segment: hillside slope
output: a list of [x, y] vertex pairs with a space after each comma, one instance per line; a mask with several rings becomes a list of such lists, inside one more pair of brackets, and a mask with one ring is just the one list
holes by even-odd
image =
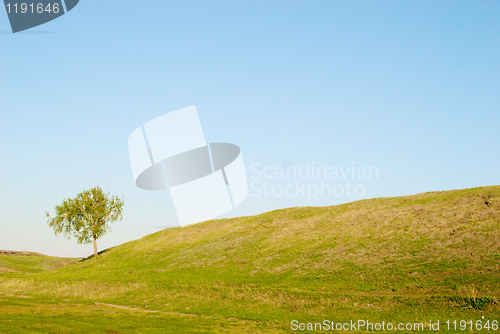
[[255, 216], [210, 221], [182, 228], [167, 229], [105, 251], [98, 258], [71, 265], [59, 270], [22, 277], [18, 276], [0, 277], [0, 290], [12, 295], [21, 294], [39, 298], [61, 298], [72, 301], [108, 304], [154, 311], [219, 317], [261, 322], [264, 326], [288, 328], [292, 319], [303, 321], [334, 319], [339, 321], [366, 318], [373, 320], [424, 321], [483, 316], [500, 318], [500, 186], [495, 186], [442, 192], [433, 192], [404, 197], [371, 199], [330, 207], [307, 207], [283, 209]]
[[27, 273], [41, 272], [44, 271], [58, 269], [81, 260], [80, 258], [67, 258], [53, 257], [38, 253], [23, 251], [18, 251], [0, 250], [0, 273], [10, 272]]

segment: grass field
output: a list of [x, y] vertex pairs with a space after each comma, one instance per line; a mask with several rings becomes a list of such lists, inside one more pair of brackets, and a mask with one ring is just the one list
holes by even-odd
[[75, 263], [82, 259], [77, 258], [62, 258], [46, 256], [38, 253], [28, 252], [4, 251], [0, 250], [0, 273], [9, 272], [32, 273], [58, 269], [70, 264]]
[[[17, 272], [0, 272], [0, 333], [80, 333], [263, 332], [291, 332], [291, 320], [303, 323], [322, 322], [326, 319], [336, 322], [347, 322], [363, 319], [375, 323], [423, 323], [428, 333], [430, 323], [440, 322], [441, 332], [462, 332], [447, 329], [443, 322], [447, 320], [474, 320], [473, 329], [466, 332], [495, 332], [491, 327], [493, 320], [500, 321], [500, 186], [442, 192], [434, 192], [403, 197], [366, 200], [330, 207], [307, 207], [278, 210], [255, 216], [210, 221], [182, 228], [167, 229], [105, 251], [98, 258], [75, 263], [53, 271], [55, 261], [39, 256], [31, 261], [17, 262], [0, 257], [0, 266]], [[475, 326], [478, 320], [490, 326], [490, 330], [478, 331]], [[367, 332], [358, 328], [348, 333]]]

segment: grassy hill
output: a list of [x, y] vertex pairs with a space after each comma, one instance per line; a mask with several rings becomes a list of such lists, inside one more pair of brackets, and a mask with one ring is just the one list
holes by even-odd
[[91, 333], [250, 332], [290, 332], [292, 319], [301, 322], [346, 322], [364, 319], [374, 323], [423, 323], [427, 332], [430, 323], [440, 320], [442, 329], [446, 320], [500, 321], [500, 186], [441, 192], [433, 192], [404, 197], [371, 199], [330, 207], [306, 207], [278, 210], [255, 216], [210, 221], [182, 228], [167, 229], [105, 251], [98, 258], [77, 263], [58, 270], [31, 274], [0, 273], [0, 326], [7, 333]]
[[82, 259], [76, 258], [66, 258], [52, 257], [33, 252], [21, 251], [12, 251], [0, 250], [0, 273], [9, 272], [32, 273], [58, 269], [70, 264], [80, 261]]

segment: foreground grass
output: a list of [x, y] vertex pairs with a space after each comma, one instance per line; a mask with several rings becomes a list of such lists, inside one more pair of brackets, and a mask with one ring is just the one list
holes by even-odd
[[130, 308], [116, 307], [112, 305], [97, 303], [77, 303], [66, 300], [49, 300], [0, 296], [0, 329], [2, 333], [105, 333], [200, 333], [205, 332], [232, 333], [245, 332], [249, 333], [262, 332], [283, 332], [276, 325], [255, 321], [249, 321], [220, 317], [207, 317], [188, 314], [179, 314]]
[[[16, 273], [0, 274], [0, 325], [8, 329], [5, 333], [27, 332], [44, 333], [43, 328], [27, 327], [43, 323], [50, 327], [46, 332], [73, 332], [55, 319], [66, 319], [82, 325], [99, 332], [111, 330], [126, 333], [157, 333], [203, 331], [220, 332], [229, 327], [229, 332], [290, 331], [290, 321], [319, 322], [328, 319], [337, 322], [364, 319], [374, 322], [421, 322], [428, 325], [430, 321], [500, 319], [500, 186], [444, 192], [436, 192], [403, 197], [367, 200], [331, 207], [290, 208], [256, 216], [211, 221], [183, 228], [168, 229], [106, 251], [98, 258], [71, 265], [60, 270], [27, 275]], [[47, 309], [35, 317], [28, 314], [39, 309]], [[39, 306], [45, 303], [52, 304], [52, 308]], [[134, 318], [129, 327], [127, 317]]]

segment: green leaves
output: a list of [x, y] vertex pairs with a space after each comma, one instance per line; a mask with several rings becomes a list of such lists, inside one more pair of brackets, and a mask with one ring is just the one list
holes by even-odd
[[109, 223], [122, 219], [123, 200], [115, 196], [111, 197], [109, 193], [105, 194], [100, 187], [96, 187], [89, 190], [85, 190], [79, 194], [73, 199], [69, 198], [64, 200], [60, 205], [55, 206], [56, 215], [52, 219], [46, 211], [48, 225], [53, 228], [56, 234], [62, 233], [67, 238], [75, 237], [78, 243], [88, 243], [98, 239], [110, 230]]

